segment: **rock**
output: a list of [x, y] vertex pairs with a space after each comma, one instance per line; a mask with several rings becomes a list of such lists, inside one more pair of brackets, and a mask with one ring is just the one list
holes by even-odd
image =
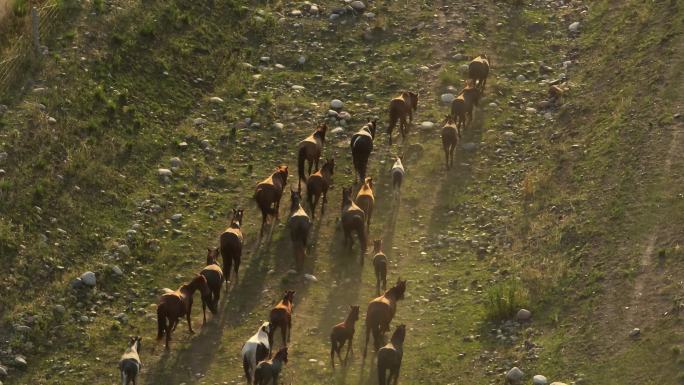
[[0, 366], [0, 378], [4, 378], [8, 375], [7, 368], [5, 366], [1, 365]]
[[536, 109], [532, 107], [528, 107], [525, 109], [526, 113], [533, 114], [537, 113], [537, 109]]
[[122, 256], [129, 256], [130, 254], [130, 248], [128, 245], [124, 244], [117, 246], [117, 253]]
[[343, 128], [338, 126], [339, 127], [336, 127], [332, 130], [331, 131], [332, 134], [340, 134], [344, 132], [344, 130]]
[[306, 63], [306, 58], [305, 56], [301, 56], [298, 58], [298, 62], [301, 66], [302, 65]]
[[452, 55], [452, 60], [457, 61], [461, 61], [468, 60], [469, 58], [468, 56], [460, 53], [453, 56]]
[[224, 103], [224, 100], [222, 98], [214, 96], [209, 99], [210, 102], [218, 104]]
[[84, 273], [80, 276], [81, 281], [87, 286], [94, 287], [96, 284], [96, 276], [94, 272], [89, 271]]
[[178, 144], [179, 149], [184, 150], [188, 148], [188, 143], [184, 141]]
[[266, 56], [260, 57], [260, 62], [265, 63], [266, 63], [270, 62], [271, 58]]
[[641, 332], [639, 328], [635, 328], [630, 331], [629, 336], [633, 338], [640, 336]]
[[356, 1], [352, 1], [350, 5], [355, 11], [360, 12], [364, 10], [365, 10], [366, 6], [363, 2], [359, 0], [354, 0]]
[[547, 385], [548, 383], [548, 381], [546, 377], [542, 375], [535, 375], [533, 378], [533, 384], [536, 385]]
[[0, 162], [4, 162], [7, 158], [8, 157], [8, 153], [6, 152], [0, 152]]
[[332, 109], [338, 111], [340, 111], [343, 107], [344, 109], [344, 104], [341, 100], [337, 99], [333, 99], [330, 103], [331, 110]]
[[543, 100], [538, 103], [538, 108], [543, 110], [548, 108], [551, 106], [551, 102], [547, 100]]
[[281, 131], [284, 129], [284, 124], [279, 122], [275, 122], [272, 127], [273, 129]]
[[292, 88], [292, 89], [296, 91], [299, 91], [307, 89], [303, 86], [299, 85], [294, 85], [290, 87]]
[[314, 275], [308, 274], [304, 274], [304, 278], [309, 281], [312, 282], [318, 282], [318, 280]]
[[473, 151], [477, 149], [478, 145], [479, 144], [471, 142], [467, 142], [465, 143], [464, 143], [460, 146], [466, 151]]
[[85, 285], [81, 279], [82, 278], [75, 278], [70, 284], [71, 288], [74, 289], [79, 289], [85, 286]]
[[48, 117], [47, 122], [48, 120], [48, 123], [52, 125], [57, 123], [57, 120], [53, 117]]
[[554, 382], [549, 385], [567, 385], [566, 383], [560, 382]]
[[506, 374], [506, 379], [510, 382], [508, 383], [516, 384], [520, 382], [524, 376], [524, 372], [523, 372], [517, 367], [513, 367], [513, 368], [509, 370]]
[[178, 157], [172, 157], [170, 160], [170, 166], [173, 170], [174, 169], [180, 168], [182, 163], [180, 158]]
[[[318, 14], [320, 10], [319, 8], [316, 4], [312, 4], [309, 9], [309, 12], [313, 14]], [[301, 64], [303, 64], [302, 62]]]
[[459, 71], [464, 74], [467, 74], [469, 70], [469, 65], [467, 64], [461, 64], [463, 65], [459, 66]]
[[498, 107], [498, 104], [494, 102], [490, 102], [488, 106], [494, 108]]
[[440, 100], [441, 98], [442, 103], [451, 103], [455, 98], [454, 94], [450, 93], [444, 93], [443, 95], [442, 93]]
[[682, 114], [680, 113], [676, 113], [673, 115], [673, 119], [678, 120], [680, 120], [682, 118]]
[[532, 314], [529, 310], [525, 309], [521, 309], [517, 312], [516, 316], [516, 319], [519, 321], [527, 321], [530, 319], [531, 319]]
[[202, 139], [204, 140], [200, 141], [200, 147], [203, 149], [208, 149], [210, 145], [210, 143], [208, 139]]
[[516, 79], [517, 80], [523, 82], [521, 81], [525, 81], [528, 79], [522, 74], [521, 74], [517, 76]]
[[158, 169], [158, 174], [160, 177], [164, 177], [167, 178], [172, 176], [173, 174], [171, 170], [163, 168], [159, 168], [161, 169]]
[[297, 17], [302, 16], [302, 11], [298, 10], [294, 10], [290, 12], [290, 15], [294, 17]]
[[425, 121], [420, 124], [420, 125], [422, 129], [430, 129], [434, 128], [435, 124], [433, 122], [427, 121]]
[[27, 366], [27, 362], [25, 357], [21, 355], [18, 355], [14, 357], [14, 365], [20, 368], [24, 368]]
[[123, 276], [123, 272], [121, 268], [119, 266], [115, 265], [114, 264], [111, 268], [112, 272], [117, 276]]
[[374, 19], [376, 17], [375, 13], [371, 12], [366, 12], [362, 15], [366, 18], [369, 19]]
[[579, 22], [574, 22], [570, 24], [568, 28], [570, 32], [575, 33], [579, 32], [580, 24]]
[[330, 13], [329, 20], [332, 21], [333, 21], [339, 18], [340, 16], [340, 15], [336, 13], [332, 13], [331, 15]]
[[65, 313], [66, 311], [65, 307], [63, 305], [59, 304], [58, 304], [53, 307], [53, 312], [58, 315], [61, 315]]
[[22, 333], [26, 333], [31, 331], [31, 329], [29, 326], [23, 325], [15, 325], [14, 328], [17, 332]]
[[343, 120], [347, 121], [351, 119], [351, 115], [347, 112], [346, 111], [342, 111], [338, 114], [338, 118]]
[[175, 222], [182, 220], [183, 216], [181, 213], [176, 213], [171, 216], [171, 220]]
[[204, 125], [209, 122], [206, 119], [202, 118], [196, 118], [194, 119], [193, 120], [193, 124], [196, 126], [200, 126]]
[[327, 115], [330, 117], [337, 118], [339, 114], [337, 111], [330, 109], [329, 111], [328, 109]]

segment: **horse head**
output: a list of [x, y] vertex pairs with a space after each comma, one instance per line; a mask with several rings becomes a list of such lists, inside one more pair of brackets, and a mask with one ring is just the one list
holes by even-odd
[[314, 134], [316, 136], [320, 137], [322, 141], [325, 141], [325, 136], [327, 129], [327, 125], [324, 121], [324, 123], [318, 125]]
[[404, 280], [402, 282], [401, 277], [399, 277], [395, 286], [388, 291], [390, 291], [394, 294], [397, 300], [403, 299], [406, 288], [406, 284], [407, 282], [408, 281]]
[[288, 166], [286, 165], [282, 165], [277, 167], [275, 172], [281, 179], [284, 187], [286, 185], [288, 176]]
[[371, 121], [370, 117], [367, 122], [366, 127], [368, 127], [369, 133], [370, 133], [372, 138], [374, 139], [376, 134], [377, 122], [377, 118], [372, 119]]
[[418, 94], [414, 92], [409, 91], [408, 94], [410, 95], [411, 99], [411, 108], [415, 111], [417, 110], [418, 102]]
[[142, 337], [138, 336], [131, 336], [129, 340], [129, 347], [139, 353], [141, 348], [141, 341]]
[[299, 209], [301, 201], [301, 194], [299, 191], [295, 191], [291, 186], [291, 212], [294, 212]]
[[288, 349], [287, 347], [283, 347], [276, 353], [273, 360], [279, 360], [283, 362], [283, 363], [287, 363], [288, 361]]
[[342, 205], [343, 209], [346, 205], [349, 205], [352, 201], [351, 197], [352, 193], [352, 188], [350, 187], [343, 187], [342, 196]]
[[381, 239], [377, 239], [373, 241], [374, 247], [374, 253], [377, 254], [381, 252], [382, 252], [382, 241]]
[[259, 332], [263, 332], [267, 334], [268, 335], [270, 335], [271, 331], [271, 327], [270, 322], [266, 321], [267, 322], [263, 322], [262, 326], [259, 328]]
[[233, 209], [233, 216], [231, 222], [231, 227], [238, 228], [238, 230], [241, 226], [243, 219], [244, 209]]
[[364, 186], [368, 186], [368, 188], [372, 189], [373, 187], [373, 182], [372, 177], [366, 177], [364, 181]]
[[392, 343], [396, 345], [402, 345], [404, 341], [406, 333], [406, 326], [405, 324], [401, 324], [397, 326], [397, 327], [391, 338]]
[[293, 290], [286, 290], [283, 297], [283, 302], [287, 302], [291, 304], [292, 304], [294, 300], [294, 296], [296, 292]]
[[351, 305], [350, 308], [350, 315], [349, 317], [351, 321], [358, 321], [359, 319], [360, 306], [358, 305]]
[[328, 170], [328, 171], [332, 176], [334, 174], [334, 170], [335, 162], [334, 158], [330, 158], [332, 159], [327, 159], [322, 167], [322, 169]]
[[210, 265], [214, 264], [218, 265], [217, 258], [218, 260], [219, 253], [219, 249], [216, 247], [212, 248], [207, 248], [207, 254], [206, 265]]

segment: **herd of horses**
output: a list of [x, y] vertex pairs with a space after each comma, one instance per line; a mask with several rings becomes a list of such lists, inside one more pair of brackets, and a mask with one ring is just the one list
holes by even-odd
[[[231, 283], [238, 283], [244, 236], [241, 229], [245, 210], [233, 209], [230, 225], [219, 237], [219, 246], [207, 250], [206, 265], [196, 276], [176, 290], [165, 289], [157, 304], [158, 340], [165, 338], [165, 348], [169, 348], [172, 334], [182, 316], [186, 318], [189, 332], [193, 333], [191, 315], [194, 292], [200, 291], [203, 310], [203, 326], [206, 322], [206, 308], [214, 315], [218, 310], [222, 285], [227, 292]], [[319, 124], [313, 133], [298, 144], [298, 181], [296, 190], [291, 188], [291, 208], [287, 223], [290, 232], [296, 270], [302, 273], [307, 256], [308, 236], [312, 228], [318, 203], [322, 197], [321, 216], [324, 212], [335, 167], [335, 159], [329, 158], [318, 168], [325, 144], [326, 124]], [[365, 318], [364, 362], [367, 355], [368, 342], [372, 335], [377, 364], [379, 385], [397, 384], [401, 365], [406, 328], [399, 324], [388, 343], [384, 344], [385, 336], [396, 313], [398, 301], [404, 298], [408, 281], [398, 278], [394, 286], [387, 290], [388, 259], [382, 249], [382, 240], [378, 239], [373, 242], [373, 264], [376, 280], [376, 298], [368, 303]], [[295, 291], [288, 289], [270, 312], [268, 321], [263, 323], [242, 347], [243, 367], [248, 384], [277, 384], [279, 375], [288, 360], [288, 348], [292, 327]], [[352, 135], [350, 143], [354, 169], [358, 179], [358, 188], [355, 194], [353, 186], [343, 187], [340, 220], [346, 248], [353, 249], [353, 233], [357, 236], [360, 248], [360, 264], [364, 263], [375, 200], [372, 177], [367, 176], [368, 160], [372, 152], [377, 128], [377, 120], [369, 120], [361, 129]], [[460, 140], [462, 130], [468, 127], [485, 86], [490, 64], [486, 54], [473, 59], [469, 66], [469, 76], [462, 91], [452, 102], [450, 112], [444, 120], [441, 135], [447, 169], [453, 167], [454, 150]], [[278, 220], [280, 203], [288, 178], [288, 166], [281, 165], [268, 177], [256, 185], [254, 198], [262, 214], [262, 221], [259, 234], [261, 240], [268, 224]], [[336, 356], [341, 365], [346, 365], [353, 345], [355, 326], [360, 317], [360, 306], [351, 304], [349, 313], [344, 321], [334, 326], [330, 335], [330, 356], [333, 370]], [[418, 93], [406, 91], [391, 100], [389, 106], [389, 123], [387, 131], [390, 146], [392, 142], [392, 132], [397, 123], [404, 142], [418, 106]], [[141, 337], [132, 337], [119, 363], [123, 385], [135, 384], [141, 366], [140, 355]], [[394, 197], [398, 196], [406, 171], [401, 156], [397, 156], [390, 172]], [[281, 330], [281, 348], [273, 355], [275, 331]], [[302, 181], [306, 187], [306, 203], [302, 199]], [[340, 353], [346, 343], [347, 350], [343, 361]], [[220, 255], [223, 267], [217, 261]], [[308, 172], [304, 169], [308, 161]]]

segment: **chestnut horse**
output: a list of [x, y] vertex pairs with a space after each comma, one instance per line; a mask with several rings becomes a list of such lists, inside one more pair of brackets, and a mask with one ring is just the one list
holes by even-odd
[[275, 331], [279, 328], [281, 329], [281, 333], [283, 345], [287, 346], [287, 344], [290, 340], [292, 315], [292, 309], [295, 291], [286, 290], [282, 300], [276, 304], [276, 305], [270, 312], [269, 320], [271, 327], [269, 337], [269, 343], [270, 349], [273, 349], [273, 342]]
[[275, 217], [276, 222], [278, 219], [280, 202], [284, 188], [287, 182], [288, 172], [288, 166], [279, 166], [272, 175], [261, 182], [257, 184], [254, 197], [262, 213], [262, 222], [260, 232], [260, 237], [263, 236], [264, 227], [267, 222], [269, 215]]
[[380, 295], [380, 285], [382, 281], [382, 285], [383, 293], [386, 289], [387, 281], [387, 271], [388, 261], [386, 256], [383, 251], [382, 246], [382, 239], [378, 239], [374, 241], [374, 256], [373, 261], [374, 271], [376, 279], [376, 295]]
[[158, 328], [157, 340], [161, 340], [166, 335], [165, 345], [168, 350], [171, 337], [171, 332], [175, 330], [179, 318], [185, 316], [188, 324], [189, 332], [194, 334], [191, 323], [191, 313], [193, 301], [193, 296], [196, 290], [200, 290], [202, 298], [209, 303], [211, 302], [211, 293], [205, 277], [199, 274], [188, 283], [181, 286], [178, 290], [174, 291], [167, 288], [163, 289], [165, 293], [160, 298], [157, 306]]
[[325, 136], [327, 129], [327, 125], [324, 123], [317, 127], [315, 131], [309, 136], [298, 144], [298, 174], [299, 178], [298, 185], [298, 190], [301, 191], [301, 180], [305, 178], [304, 169], [305, 165], [305, 161], [309, 161], [308, 175], [312, 174], [312, 168], [315, 162], [315, 170], [317, 171], [324, 143], [325, 143]]
[[139, 355], [141, 348], [141, 337], [138, 336], [134, 337], [130, 337], [128, 347], [122, 355], [119, 362], [119, 369], [121, 373], [121, 377], [122, 385], [129, 385], [132, 381], [133, 385], [137, 385], [137, 378], [142, 366]]
[[[377, 356], [377, 368], [379, 385], [397, 385], [399, 374], [403, 356], [403, 345], [406, 333], [406, 326], [401, 323], [396, 329], [391, 338], [390, 342], [379, 350]], [[387, 375], [387, 371], [389, 371], [389, 375]]]
[[240, 264], [244, 238], [241, 229], [244, 211], [243, 209], [233, 209], [233, 216], [230, 225], [221, 235], [219, 240], [220, 252], [223, 262], [223, 272], [226, 285], [225, 289], [228, 290], [228, 284], [231, 274], [231, 266], [234, 270], [236, 284], [239, 280], [239, 268]]
[[446, 160], [446, 169], [449, 170], [453, 165], [453, 161], [454, 153], [455, 149], [458, 144], [461, 135], [458, 127], [455, 123], [453, 116], [447, 114], [444, 125], [442, 129], [441, 138]]
[[366, 177], [363, 184], [358, 192], [356, 196], [355, 203], [364, 211], [366, 222], [366, 232], [368, 233], [370, 230], [371, 218], [373, 210], [374, 204], [374, 198], [372, 178], [370, 177]]
[[417, 110], [418, 98], [418, 94], [410, 91], [405, 91], [399, 96], [392, 99], [389, 106], [389, 123], [387, 131], [389, 138], [389, 144], [392, 145], [392, 132], [398, 120], [400, 123], [399, 128], [403, 140], [405, 140], [406, 135], [408, 132], [408, 125], [406, 119], [408, 115], [409, 123], [411, 123], [413, 118], [413, 112]]
[[291, 202], [290, 216], [288, 220], [288, 225], [293, 245], [295, 264], [296, 270], [300, 272], [303, 271], [304, 263], [306, 256], [307, 239], [312, 225], [311, 219], [301, 205], [301, 198], [300, 193], [293, 190], [291, 190]]
[[[331, 332], [330, 338], [331, 344], [330, 357], [331, 355], [332, 368], [335, 369], [335, 353], [336, 353], [341, 364], [346, 365], [350, 351], [353, 351], [353, 338], [355, 331], [355, 324], [359, 317], [359, 306], [350, 306], [350, 311], [345, 321], [334, 326]], [[344, 346], [347, 341], [348, 343], [347, 350], [344, 361], [341, 359], [340, 351]]]
[[373, 142], [376, 132], [377, 120], [370, 121], [352, 136], [350, 144], [351, 148], [354, 167], [361, 183], [365, 180], [368, 161], [370, 155], [373, 149]]
[[485, 54], [482, 54], [472, 60], [468, 67], [469, 79], [473, 80], [475, 84], [473, 84], [483, 92], [485, 87], [490, 67], [490, 62]]
[[273, 359], [260, 362], [256, 367], [255, 376], [255, 385], [278, 385], [278, 378], [283, 367], [288, 361], [288, 347], [283, 347], [278, 351]]
[[212, 314], [216, 314], [220, 297], [221, 290], [220, 290], [224, 280], [223, 272], [217, 261], [219, 253], [218, 247], [213, 249], [208, 248], [207, 260], [206, 261], [206, 266], [200, 273], [200, 275], [204, 276], [211, 292], [210, 300], [208, 303], [203, 296], [202, 298], [203, 316], [203, 325], [206, 324], [206, 308], [208, 306]]
[[374, 299], [369, 303], [366, 315], [366, 327], [364, 351], [363, 357], [365, 358], [367, 354], [367, 346], [371, 331], [373, 332], [374, 345], [376, 352], [380, 347], [382, 337], [390, 328], [390, 324], [396, 312], [396, 302], [403, 299], [406, 288], [406, 280], [402, 281], [399, 277], [395, 286], [386, 291], [383, 295]]
[[343, 193], [341, 209], [341, 220], [345, 238], [345, 245], [351, 250], [353, 243], [351, 234], [353, 230], [356, 232], [359, 240], [361, 251], [361, 265], [363, 265], [365, 252], [367, 247], [366, 242], [365, 215], [364, 211], [352, 201], [351, 195], [352, 193], [352, 188], [343, 188]]
[[334, 159], [326, 160], [326, 161], [320, 170], [313, 174], [309, 177], [306, 184], [307, 188], [307, 199], [311, 212], [312, 219], [315, 218], [316, 207], [321, 196], [323, 197], [323, 201], [321, 210], [321, 214], [323, 214], [327, 200], [327, 193], [332, 181], [332, 176], [334, 172], [335, 163]]
[[459, 133], [472, 122], [473, 108], [478, 105], [480, 97], [480, 92], [471, 80], [466, 80], [464, 88], [458, 96], [453, 101], [451, 107], [451, 114], [457, 126]]

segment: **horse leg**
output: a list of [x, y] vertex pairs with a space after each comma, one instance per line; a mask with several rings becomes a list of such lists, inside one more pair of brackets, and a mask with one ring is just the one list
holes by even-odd
[[203, 321], [202, 325], [204, 326], [206, 323], [206, 303], [203, 297], [202, 299], [203, 317]]
[[287, 342], [289, 343], [291, 339], [291, 331], [292, 327], [291, 322], [291, 315], [289, 315], [288, 318], [287, 323], [288, 321], [287, 330]]
[[187, 309], [186, 319], [188, 324], [189, 332], [192, 334], [194, 334], [194, 330], [192, 329], [191, 320], [192, 298], [189, 298], [188, 311]]
[[331, 347], [330, 354], [332, 366], [333, 369], [335, 369], [335, 356], [336, 346], [336, 342], [334, 338], [331, 338]]
[[367, 355], [367, 348], [368, 342], [370, 335], [371, 331], [371, 327], [367, 320], [366, 322], [365, 339], [363, 354], [364, 361]]
[[454, 144], [452, 144], [450, 151], [450, 162], [452, 167], [453, 167], [454, 161], [454, 154], [456, 146], [455, 142]]
[[380, 349], [381, 345], [381, 340], [382, 334], [380, 329], [380, 325], [376, 325], [376, 326], [372, 328], [372, 332], [374, 341], [374, 347], [376, 352]]
[[446, 169], [449, 170], [449, 156], [448, 145], [445, 145], [444, 148], [445, 157], [446, 165]]
[[[313, 220], [318, 202], [320, 198], [320, 194], [316, 194], [313, 200], [312, 209], [311, 208], [312, 216], [312, 220]], [[325, 201], [324, 199], [323, 204], [324, 206]], [[322, 207], [322, 211], [323, 213], [323, 205]], [[322, 215], [322, 213], [320, 214]]]
[[239, 276], [238, 271], [239, 273], [239, 268], [241, 260], [239, 256], [236, 256], [234, 259], [233, 267], [235, 276], [235, 280], [236, 286], [239, 282]]
[[283, 346], [287, 346], [287, 325], [283, 324], [282, 326], [281, 324], [281, 335]]
[[347, 349], [344, 362], [344, 363], [346, 367], [347, 363], [350, 352], [351, 351], [353, 357], [353, 347], [352, 349], [353, 343], [353, 336], [352, 334], [349, 338]]
[[260, 230], [260, 238], [263, 237], [264, 226], [265, 226], [267, 219], [267, 215], [268, 215], [266, 211], [262, 210], [262, 222]]
[[308, 176], [309, 175], [313, 174], [312, 173], [312, 169], [314, 164], [314, 159], [313, 159], [309, 160]]

